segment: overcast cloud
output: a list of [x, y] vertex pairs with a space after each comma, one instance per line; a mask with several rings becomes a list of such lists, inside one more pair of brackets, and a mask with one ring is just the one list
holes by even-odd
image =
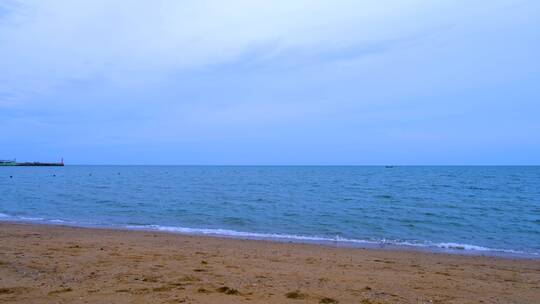
[[278, 164], [301, 164], [540, 163], [540, 138], [540, 111], [540, 59], [540, 4], [536, 1], [501, 0], [493, 1], [166, 1], [107, 1], [103, 0], [57, 1], [8, 1], [0, 5], [0, 127], [5, 133], [0, 140], [0, 158], [40, 159], [47, 160], [61, 156], [76, 163]]

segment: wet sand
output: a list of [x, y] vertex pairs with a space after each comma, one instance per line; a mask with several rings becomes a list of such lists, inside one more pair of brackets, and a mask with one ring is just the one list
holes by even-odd
[[149, 232], [78, 228], [53, 226], [0, 223], [0, 303], [363, 303], [540, 303], [540, 260], [520, 260], [414, 252], [328, 247], [324, 246], [215, 238]]

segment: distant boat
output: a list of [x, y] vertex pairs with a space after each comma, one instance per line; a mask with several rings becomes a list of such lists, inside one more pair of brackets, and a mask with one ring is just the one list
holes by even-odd
[[389, 165], [385, 166], [385, 168], [394, 168], [394, 166], [390, 166]]
[[64, 166], [63, 158], [62, 157], [61, 162], [56, 163], [54, 162], [50, 163], [42, 162], [16, 162], [16, 160], [0, 160], [0, 166]]

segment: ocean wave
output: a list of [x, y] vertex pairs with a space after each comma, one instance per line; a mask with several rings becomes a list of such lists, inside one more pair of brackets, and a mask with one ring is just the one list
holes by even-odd
[[493, 249], [486, 247], [479, 246], [467, 244], [455, 243], [439, 243], [435, 246], [445, 249], [460, 250], [469, 250], [486, 251], [490, 251], [497, 250], [501, 251], [504, 249]]
[[515, 255], [522, 255], [540, 257], [540, 252], [527, 252], [518, 250], [506, 249], [492, 248], [474, 245], [457, 243], [434, 243], [433, 245], [439, 248], [457, 251], [478, 251], [499, 253]]
[[61, 219], [48, 219], [40, 217], [20, 216], [11, 215], [3, 213], [0, 213], [0, 219], [7, 221], [16, 221], [25, 222], [42, 223], [63, 224], [63, 223], [76, 225], [81, 223], [74, 222], [70, 221], [66, 221]]
[[145, 230], [192, 235], [204, 235], [220, 237], [227, 237], [241, 239], [250, 239], [284, 241], [302, 243], [333, 244], [354, 247], [393, 247], [397, 248], [401, 247], [416, 248], [435, 251], [439, 250], [445, 252], [479, 252], [488, 254], [492, 253], [496, 254], [535, 257], [540, 257], [540, 252], [528, 252], [516, 250], [492, 248], [468, 244], [445, 242], [438, 243], [426, 241], [408, 241], [388, 239], [363, 239], [345, 238], [338, 235], [334, 237], [291, 234], [250, 232], [216, 228], [196, 228], [177, 226], [147, 225], [106, 225], [82, 223], [78, 222], [59, 219], [46, 219], [38, 217], [16, 216], [0, 213], [0, 219], [6, 221], [18, 221], [40, 223], [56, 225], [66, 225], [84, 227], [120, 228], [134, 230]]
[[446, 251], [452, 251], [496, 253], [505, 254], [535, 256], [540, 256], [540, 253], [519, 251], [518, 250], [491, 248], [469, 244], [451, 243], [417, 242], [385, 239], [375, 240], [345, 238], [339, 236], [333, 237], [311, 236], [291, 234], [247, 232], [226, 229], [196, 228], [173, 226], [147, 225], [140, 226], [129, 225], [124, 228], [139, 230], [147, 230], [194, 235], [204, 235], [236, 238], [285, 241], [291, 241], [300, 243], [304, 242], [315, 243], [330, 244], [335, 243], [345, 245], [384, 246], [384, 245], [400, 247], [406, 247], [431, 249], [436, 248]]
[[21, 217], [16, 217], [16, 218], [27, 221], [42, 221], [46, 220], [44, 218], [34, 217], [29, 217], [19, 216]]
[[313, 236], [293, 235], [285, 234], [263, 233], [247, 232], [225, 229], [220, 229], [194, 228], [174, 226], [146, 225], [143, 226], [129, 225], [125, 228], [134, 229], [154, 230], [157, 231], [179, 233], [183, 234], [200, 235], [226, 236], [230, 237], [245, 238], [276, 239], [289, 239], [293, 240], [316, 241], [335, 241], [340, 238], [333, 239], [329, 238]]
[[53, 220], [49, 220], [49, 222], [54, 223], [74, 223], [72, 222], [71, 222], [59, 219], [51, 219]]

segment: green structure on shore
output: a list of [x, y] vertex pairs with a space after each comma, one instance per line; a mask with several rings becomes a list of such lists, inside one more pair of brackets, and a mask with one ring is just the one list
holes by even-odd
[[16, 166], [17, 164], [15, 160], [0, 160], [0, 166]]
[[16, 160], [0, 160], [0, 167], [3, 166], [64, 166], [64, 163], [62, 158], [61, 162], [55, 163], [32, 162], [16, 162]]

